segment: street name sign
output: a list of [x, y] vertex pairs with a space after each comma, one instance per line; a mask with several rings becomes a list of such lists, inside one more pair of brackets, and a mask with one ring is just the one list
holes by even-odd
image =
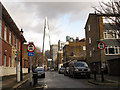
[[101, 41], [97, 44], [98, 49], [100, 50], [104, 50], [105, 48], [105, 43]]

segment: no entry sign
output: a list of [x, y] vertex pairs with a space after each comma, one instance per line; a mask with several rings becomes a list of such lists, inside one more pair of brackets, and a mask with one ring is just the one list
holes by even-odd
[[105, 49], [105, 43], [101, 41], [97, 44], [98, 49], [101, 50]]
[[28, 52], [34, 52], [35, 48], [35, 45], [33, 43], [29, 43], [31, 44], [28, 44], [27, 49]]

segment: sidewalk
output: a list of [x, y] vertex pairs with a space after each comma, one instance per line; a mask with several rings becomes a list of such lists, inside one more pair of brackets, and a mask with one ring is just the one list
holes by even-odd
[[19, 82], [16, 81], [16, 75], [6, 76], [2, 77], [2, 88], [3, 90], [6, 89], [15, 89], [16, 88], [27, 81], [29, 77], [29, 74], [24, 74], [23, 77], [23, 81]]
[[91, 74], [91, 78], [93, 79], [89, 80], [88, 81], [88, 82], [93, 84], [96, 85], [104, 85], [114, 87], [120, 87], [120, 76], [114, 76], [108, 75], [104, 75], [104, 82], [101, 82], [101, 74], [97, 74], [96, 77], [96, 82], [94, 79], [94, 74]]

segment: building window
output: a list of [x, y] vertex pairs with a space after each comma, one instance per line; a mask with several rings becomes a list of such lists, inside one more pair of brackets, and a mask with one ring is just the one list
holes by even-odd
[[20, 46], [21, 44], [19, 40], [19, 42], [19, 52], [20, 50]]
[[90, 31], [90, 25], [88, 25], [88, 31]]
[[7, 62], [6, 58], [7, 59], [5, 54], [4, 57], [4, 65], [6, 68], [6, 60]]
[[0, 19], [0, 37], [2, 37], [2, 21]]
[[109, 31], [104, 32], [104, 39], [120, 39], [120, 32], [118, 31], [113, 30], [109, 30]]
[[92, 52], [90, 50], [90, 57], [92, 57]]
[[18, 47], [18, 39], [16, 39], [16, 50]]
[[116, 34], [117, 39], [120, 39], [120, 31], [117, 31]]
[[107, 37], [107, 33], [105, 31], [104, 33], [104, 39], [108, 38]]
[[89, 38], [89, 44], [91, 44], [91, 38]]
[[116, 55], [120, 54], [120, 46], [106, 46], [105, 49], [105, 54], [108, 55]]
[[11, 57], [9, 57], [9, 65], [8, 65], [10, 68], [11, 64]]
[[15, 35], [13, 35], [13, 47], [15, 44]]
[[7, 40], [7, 26], [5, 24], [4, 31], [4, 40]]
[[113, 51], [115, 51], [113, 47], [109, 48], [109, 54], [115, 54], [115, 52]]
[[11, 31], [9, 31], [9, 42], [11, 45]]
[[108, 49], [106, 45], [105, 49], [105, 53], [108, 54]]
[[86, 50], [86, 46], [83, 46], [83, 50]]

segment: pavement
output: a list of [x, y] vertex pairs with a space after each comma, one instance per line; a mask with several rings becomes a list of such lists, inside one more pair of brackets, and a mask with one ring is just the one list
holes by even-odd
[[96, 80], [94, 80], [94, 74], [91, 74], [91, 78], [93, 79], [88, 80], [88, 82], [95, 85], [99, 85], [104, 86], [102, 85], [107, 86], [118, 87], [120, 90], [120, 76], [114, 76], [108, 75], [104, 75], [104, 82], [101, 81], [101, 75], [99, 74], [96, 75]]
[[16, 79], [16, 75], [14, 75], [6, 76], [2, 77], [2, 90], [7, 90], [5, 89], [9, 90], [18, 88], [18, 87], [26, 82], [29, 78], [29, 73], [27, 74], [23, 74], [23, 81], [17, 82]]

